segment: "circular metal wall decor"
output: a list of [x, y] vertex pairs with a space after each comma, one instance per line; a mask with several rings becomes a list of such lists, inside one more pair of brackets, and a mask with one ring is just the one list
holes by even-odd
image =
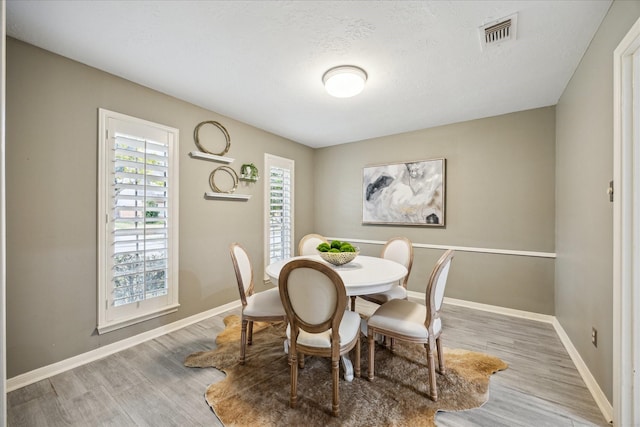
[[[220, 193], [225, 193], [229, 194], [234, 193], [237, 188], [239, 180], [237, 173], [229, 166], [220, 166], [212, 171], [210, 175], [209, 180], [210, 186], [213, 191]], [[224, 191], [217, 187], [215, 183], [215, 174], [219, 171], [223, 171], [230, 175], [233, 180], [233, 186], [230, 190]]]
[[[203, 121], [197, 125], [194, 131], [194, 137], [195, 143], [199, 150], [206, 153], [219, 156], [223, 156], [229, 151], [230, 147], [230, 136], [228, 132], [224, 126], [219, 123], [215, 121]], [[206, 124], [210, 124], [215, 126], [224, 134], [226, 142], [226, 146], [224, 150], [219, 153], [215, 153], [208, 150], [200, 143], [199, 135], [199, 131], [201, 127]]]

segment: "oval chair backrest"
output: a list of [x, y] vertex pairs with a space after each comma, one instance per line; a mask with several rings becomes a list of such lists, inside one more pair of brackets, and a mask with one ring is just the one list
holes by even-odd
[[344, 285], [339, 275], [325, 264], [316, 261], [305, 259], [288, 262], [280, 272], [279, 281], [279, 288], [282, 301], [290, 324], [311, 333], [319, 333], [335, 327], [336, 333], [339, 329], [339, 325], [346, 307], [346, 293]]
[[[426, 299], [427, 315], [425, 321], [426, 326], [434, 322], [440, 322], [439, 317], [444, 297], [445, 289], [450, 268], [451, 262], [455, 253], [454, 250], [450, 249], [443, 254], [435, 265], [428, 282], [426, 294]], [[440, 329], [439, 324], [436, 329]]]
[[300, 256], [311, 255], [316, 255], [317, 253], [316, 247], [321, 243], [328, 243], [327, 239], [322, 236], [318, 234], [308, 234], [300, 240], [298, 248], [298, 252]]
[[409, 239], [402, 237], [396, 237], [387, 241], [382, 250], [381, 257], [387, 259], [400, 263], [407, 268], [407, 274], [401, 282], [402, 286], [406, 288], [413, 261], [413, 249], [411, 241]]
[[245, 299], [254, 293], [253, 281], [253, 272], [251, 262], [247, 252], [239, 243], [233, 243], [230, 247], [230, 252], [237, 280], [241, 301], [244, 307], [247, 303]]
[[435, 287], [434, 301], [434, 305], [437, 311], [440, 311], [443, 302], [444, 296], [449, 270], [451, 263], [451, 258], [449, 258], [443, 266], [442, 270], [437, 279]]

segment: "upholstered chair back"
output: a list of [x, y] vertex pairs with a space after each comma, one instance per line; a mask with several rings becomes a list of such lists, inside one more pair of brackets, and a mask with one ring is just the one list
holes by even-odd
[[440, 274], [437, 279], [436, 284], [434, 298], [434, 305], [437, 311], [440, 311], [443, 302], [446, 284], [451, 263], [451, 259], [450, 257], [444, 265]]
[[299, 259], [287, 263], [283, 268], [279, 277], [279, 285], [282, 302], [292, 327], [298, 327], [306, 332], [317, 333], [333, 328], [337, 331], [346, 308], [346, 291], [341, 278], [332, 268], [322, 263], [307, 259]]
[[308, 234], [300, 240], [298, 248], [298, 252], [300, 256], [311, 255], [317, 255], [316, 247], [321, 243], [328, 243], [326, 238], [318, 234]]
[[230, 252], [235, 272], [242, 304], [246, 306], [247, 303], [246, 298], [254, 294], [253, 277], [253, 272], [251, 262], [247, 252], [239, 243], [233, 243], [230, 248]]
[[407, 267], [408, 273], [400, 283], [406, 288], [413, 261], [413, 247], [411, 241], [404, 237], [396, 237], [387, 241], [382, 250], [381, 257], [387, 259], [397, 262]]
[[427, 313], [425, 321], [425, 327], [430, 328], [437, 335], [441, 331], [442, 327], [440, 316], [448, 275], [452, 259], [455, 251], [450, 249], [443, 254], [436, 264], [428, 281], [426, 293], [426, 301]]

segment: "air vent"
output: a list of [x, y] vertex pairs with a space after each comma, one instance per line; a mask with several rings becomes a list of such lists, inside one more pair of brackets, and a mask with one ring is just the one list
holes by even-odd
[[483, 49], [509, 41], [516, 39], [517, 17], [517, 13], [513, 15], [491, 22], [480, 27], [480, 31], [481, 45]]
[[495, 43], [506, 40], [510, 39], [510, 30], [513, 22], [509, 19], [504, 21], [485, 29], [485, 44]]

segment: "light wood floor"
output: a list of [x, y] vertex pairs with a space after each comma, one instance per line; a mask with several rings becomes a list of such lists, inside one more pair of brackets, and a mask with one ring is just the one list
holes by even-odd
[[[190, 369], [181, 365], [185, 356], [193, 352], [213, 348], [215, 336], [223, 329], [222, 317], [239, 310], [233, 310], [102, 359], [8, 393], [8, 426], [67, 426], [221, 426], [202, 395], [209, 384], [221, 379], [225, 375], [214, 369]], [[439, 426], [506, 426], [603, 426], [607, 424], [551, 325], [446, 304], [443, 314], [444, 327], [443, 344], [448, 347], [482, 351], [500, 357], [509, 364], [509, 368], [492, 376], [489, 401], [481, 408], [462, 412], [437, 414], [436, 421]]]

